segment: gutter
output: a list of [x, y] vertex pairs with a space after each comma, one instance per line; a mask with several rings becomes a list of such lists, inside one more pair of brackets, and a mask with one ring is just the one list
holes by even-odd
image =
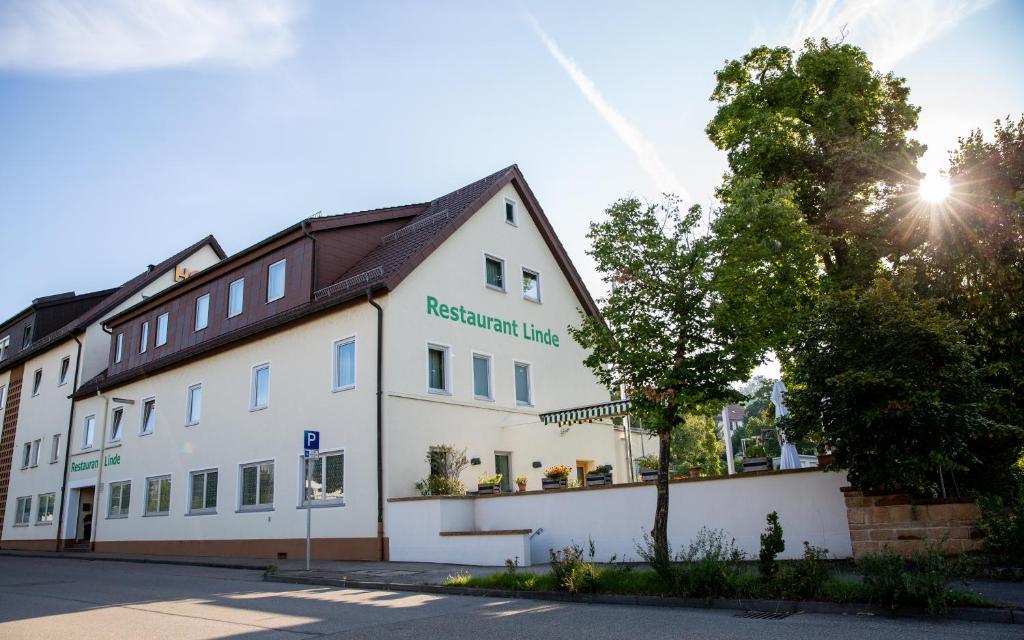
[[383, 466], [382, 408], [383, 388], [382, 364], [383, 358], [383, 309], [373, 298], [372, 289], [366, 289], [367, 302], [377, 310], [377, 353], [376, 382], [376, 401], [377, 473], [377, 537], [378, 559], [382, 561], [386, 560], [383, 538], [384, 534]]
[[68, 419], [68, 424], [65, 439], [65, 446], [64, 465], [61, 490], [61, 503], [58, 518], [55, 545], [55, 551], [60, 551], [62, 547], [62, 535], [65, 509], [66, 505], [69, 464], [75, 405], [74, 392], [78, 388], [81, 364], [82, 343], [76, 335], [74, 339], [77, 344], [76, 365], [73, 379], [72, 394], [68, 396], [71, 401]]

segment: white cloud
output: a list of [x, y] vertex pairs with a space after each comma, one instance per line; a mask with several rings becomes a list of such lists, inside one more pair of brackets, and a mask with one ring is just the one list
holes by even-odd
[[100, 74], [136, 70], [206, 64], [233, 66], [257, 66], [271, 63], [291, 54], [295, 47], [291, 27], [298, 14], [297, 4], [283, 0], [226, 0], [219, 3], [196, 0], [29, 0], [25, 2], [5, 3], [0, 9], [0, 68], [28, 71], [80, 74]]
[[592, 81], [575, 62], [564, 54], [556, 42], [543, 30], [538, 22], [532, 15], [527, 15], [533, 28], [551, 55], [569, 76], [584, 97], [598, 113], [611, 127], [615, 133], [636, 157], [643, 169], [661, 192], [674, 194], [687, 201], [693, 200], [662, 159], [653, 144], [630, 122], [603, 97]]
[[895, 64], [927, 43], [951, 29], [968, 16], [990, 4], [992, 0], [818, 0], [810, 7], [805, 0], [799, 0], [791, 9], [789, 46], [797, 50], [806, 38], [816, 39], [822, 37], [837, 39], [845, 29], [848, 41], [863, 48], [880, 71], [892, 70]]

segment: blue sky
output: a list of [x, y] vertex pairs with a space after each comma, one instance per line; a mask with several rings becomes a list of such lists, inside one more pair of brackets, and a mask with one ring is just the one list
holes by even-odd
[[708, 205], [726, 164], [702, 132], [715, 109], [709, 101], [715, 69], [758, 44], [789, 44], [806, 35], [836, 36], [846, 24], [847, 41], [864, 46], [880, 65], [908, 78], [913, 102], [923, 107], [920, 138], [932, 147], [925, 168], [939, 167], [958, 135], [1024, 109], [1023, 2], [954, 0], [682, 3], [526, 2], [293, 3], [274, 0], [239, 2], [93, 0], [89, 2], [0, 2], [0, 217], [2, 228], [0, 317], [7, 317], [40, 295], [111, 287], [197, 239], [213, 232], [230, 254], [318, 210], [333, 213], [427, 200], [514, 162], [520, 165], [578, 267], [596, 294], [602, 289], [585, 253], [587, 224], [615, 199], [632, 193], [651, 197], [668, 187]]

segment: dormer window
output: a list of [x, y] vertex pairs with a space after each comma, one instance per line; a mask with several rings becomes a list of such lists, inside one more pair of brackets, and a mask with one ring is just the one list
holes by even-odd
[[29, 325], [24, 328], [23, 333], [23, 340], [22, 349], [28, 348], [31, 344], [32, 338], [32, 325]]
[[505, 221], [509, 224], [514, 226], [518, 225], [516, 204], [513, 200], [506, 198], [504, 201]]

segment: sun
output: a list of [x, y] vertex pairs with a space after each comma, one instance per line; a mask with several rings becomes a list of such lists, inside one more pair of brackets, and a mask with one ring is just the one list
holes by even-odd
[[928, 173], [919, 183], [919, 194], [921, 198], [927, 202], [935, 204], [943, 202], [950, 195], [951, 189], [949, 178], [938, 173]]

